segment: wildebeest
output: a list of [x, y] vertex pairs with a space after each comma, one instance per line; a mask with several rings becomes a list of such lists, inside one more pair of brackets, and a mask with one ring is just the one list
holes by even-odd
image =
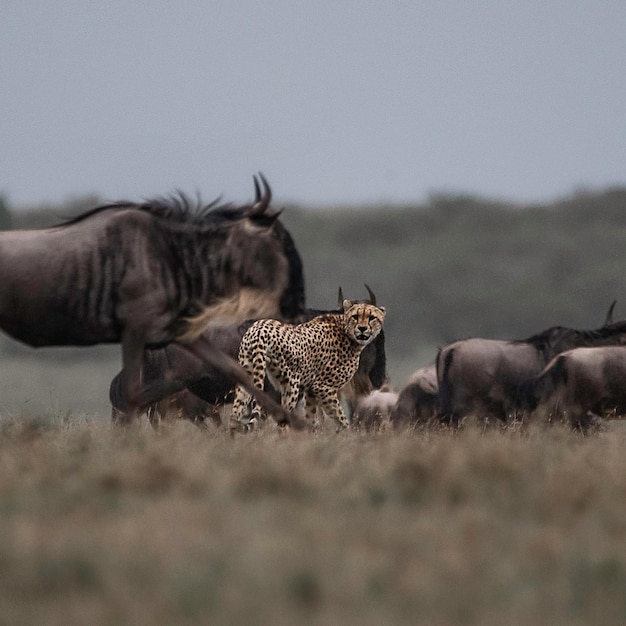
[[373, 390], [368, 394], [359, 398], [352, 414], [351, 421], [351, 427], [358, 429], [363, 429], [368, 432], [382, 428], [385, 423], [390, 422], [392, 412], [398, 400], [398, 394], [392, 390], [389, 386], [385, 385], [381, 389]]
[[519, 388], [516, 401], [518, 410], [526, 415], [531, 420], [542, 419], [568, 422], [573, 428], [585, 430], [606, 415], [622, 415], [626, 413], [626, 346], [606, 346], [602, 347], [578, 348], [563, 352], [552, 359], [540, 374], [522, 383]]
[[283, 297], [295, 299], [297, 307], [303, 294], [288, 289], [291, 269], [285, 257], [293, 243], [275, 213], [270, 210], [271, 190], [262, 175], [263, 195], [255, 177], [256, 199], [247, 206], [217, 205], [195, 206], [183, 194], [140, 203], [118, 202], [97, 207], [52, 228], [30, 231], [9, 231], [0, 233], [0, 327], [13, 337], [33, 347], [63, 345], [82, 346], [100, 343], [122, 343], [122, 387], [127, 417], [150, 401], [150, 390], [142, 388], [141, 371], [145, 350], [176, 342], [204, 362], [217, 368], [254, 392], [271, 413], [285, 420], [290, 419], [278, 405], [257, 389], [237, 363], [216, 349], [211, 341], [199, 336], [208, 319], [228, 315], [246, 299], [258, 301], [261, 315], [265, 307], [274, 310]]
[[[564, 351], [578, 347], [617, 345], [626, 343], [626, 321], [606, 324], [595, 330], [579, 330], [557, 326], [523, 340], [508, 341], [474, 338], [452, 343], [439, 351], [436, 362], [439, 391], [438, 419], [447, 423], [456, 424], [462, 418], [472, 413], [485, 417], [493, 416], [506, 422], [512, 409], [513, 397], [519, 385], [525, 380], [537, 375], [554, 356]], [[606, 320], [611, 320], [612, 306]]]
[[[219, 407], [233, 400], [235, 386], [230, 378], [214, 368], [203, 367], [195, 358], [174, 343], [163, 348], [147, 351], [144, 362], [144, 374], [146, 383], [156, 388], [166, 388], [166, 382], [175, 393], [156, 402], [148, 407], [148, 418], [154, 427], [171, 412], [189, 420], [202, 426], [208, 416], [218, 426], [221, 422]], [[358, 399], [381, 387], [388, 381], [386, 361], [384, 329], [361, 352], [357, 373], [341, 391], [341, 396], [348, 406], [349, 413], [353, 412]], [[209, 324], [204, 332], [218, 348], [235, 359], [238, 354], [240, 342], [245, 332], [258, 317], [239, 324], [221, 325]], [[288, 323], [298, 324], [322, 314], [339, 313], [343, 310], [339, 308], [330, 310], [304, 308], [295, 315], [290, 311], [281, 310], [274, 317]], [[121, 403], [121, 372], [111, 382], [110, 397], [114, 410]], [[375, 296], [367, 285], [369, 299], [354, 301], [362, 303], [375, 303]], [[343, 300], [343, 296], [340, 288], [338, 298], [340, 304]], [[273, 393], [272, 385], [266, 385], [266, 391]], [[178, 382], [177, 388], [173, 380]]]
[[396, 427], [429, 423], [435, 420], [438, 407], [438, 388], [436, 366], [434, 362], [415, 371], [409, 378], [406, 385], [400, 390], [396, 404], [391, 412], [390, 421]]

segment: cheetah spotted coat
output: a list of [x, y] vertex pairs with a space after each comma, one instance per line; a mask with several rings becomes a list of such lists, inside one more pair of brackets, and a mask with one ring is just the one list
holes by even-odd
[[[239, 352], [239, 363], [252, 375], [254, 383], [258, 388], [263, 388], [266, 375], [280, 393], [282, 406], [290, 412], [294, 410], [299, 399], [304, 395], [306, 418], [314, 421], [318, 405], [326, 414], [334, 419], [341, 429], [349, 425], [338, 399], [338, 391], [353, 377], [359, 365], [359, 356], [364, 347], [381, 332], [386, 309], [367, 303], [354, 303], [346, 299], [343, 303], [343, 313], [325, 314], [298, 325], [285, 324], [271, 319], [257, 321], [248, 330], [242, 339]], [[230, 419], [231, 430], [241, 430], [245, 423], [251, 425], [264, 416], [258, 404], [242, 387], [238, 385]]]

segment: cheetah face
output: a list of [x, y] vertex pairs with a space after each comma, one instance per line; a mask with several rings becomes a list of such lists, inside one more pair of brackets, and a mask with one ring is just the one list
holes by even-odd
[[385, 308], [365, 303], [353, 303], [346, 299], [343, 303], [344, 315], [346, 323], [346, 332], [351, 339], [360, 345], [364, 346], [371, 342], [382, 330], [383, 322], [385, 315]]

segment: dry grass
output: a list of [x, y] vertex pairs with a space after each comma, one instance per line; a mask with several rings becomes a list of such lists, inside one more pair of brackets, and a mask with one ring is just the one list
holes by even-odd
[[273, 429], [232, 439], [217, 430], [205, 433], [180, 423], [159, 435], [144, 427], [128, 432], [113, 431], [105, 421], [58, 418], [2, 419], [0, 430], [0, 623], [21, 624], [293, 624], [624, 624], [626, 616], [626, 433], [616, 428], [584, 439], [560, 428], [482, 432], [474, 427], [455, 434], [444, 431], [319, 434], [282, 434]]

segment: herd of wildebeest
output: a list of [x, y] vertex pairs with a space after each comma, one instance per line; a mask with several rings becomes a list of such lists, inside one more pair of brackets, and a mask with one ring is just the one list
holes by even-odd
[[[311, 427], [297, 412], [286, 412], [270, 383], [259, 390], [236, 359], [241, 339], [255, 319], [274, 318], [294, 325], [328, 312], [306, 306], [302, 261], [292, 238], [271, 206], [271, 189], [262, 174], [254, 177], [255, 199], [250, 205], [211, 204], [200, 207], [181, 194], [140, 203], [124, 202], [102, 205], [49, 229], [0, 232], [0, 329], [29, 346], [82, 346], [100, 343], [121, 343], [122, 367], [109, 386], [114, 423], [127, 425], [145, 413], [154, 426], [175, 415], [205, 426], [208, 419], [221, 426], [223, 406], [231, 401], [236, 384], [248, 391], [277, 423], [299, 429]], [[546, 421], [564, 421], [582, 432], [598, 425], [605, 416], [620, 416], [626, 409], [626, 321], [613, 322], [613, 303], [602, 326], [592, 331], [553, 327], [525, 339], [509, 341], [475, 338], [457, 341], [441, 348], [431, 364], [417, 370], [397, 393], [387, 375], [384, 330], [361, 353], [358, 371], [341, 393], [355, 428], [373, 429], [387, 423], [399, 427], [436, 424], [458, 426], [468, 415], [500, 423]], [[368, 286], [368, 302], [375, 300]]]

